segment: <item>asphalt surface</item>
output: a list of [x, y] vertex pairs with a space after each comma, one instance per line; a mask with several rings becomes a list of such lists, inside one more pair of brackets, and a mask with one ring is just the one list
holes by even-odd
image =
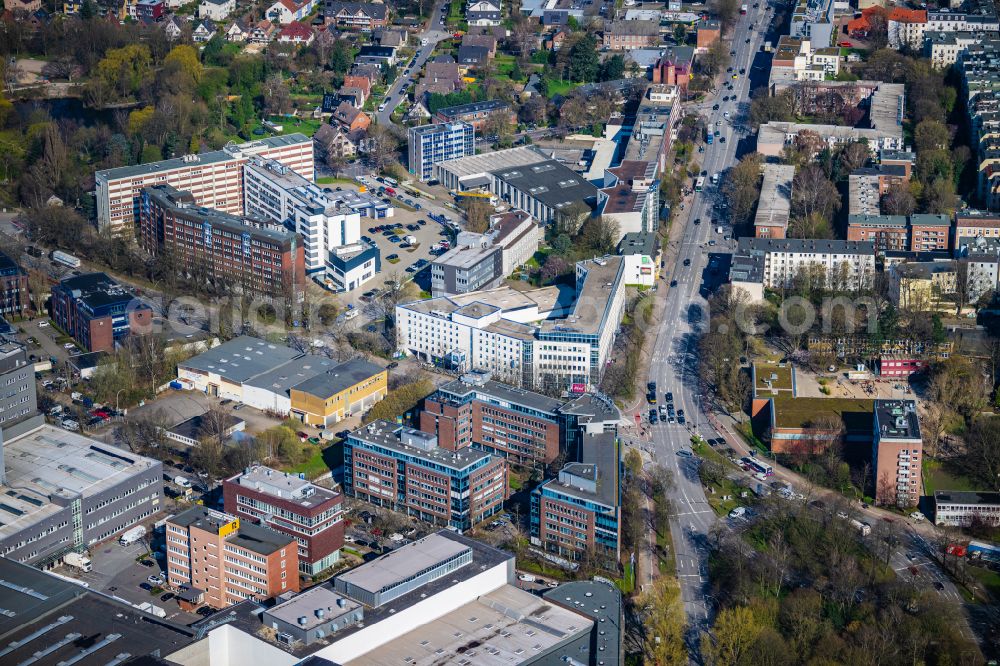
[[[445, 25], [444, 20], [447, 15], [441, 11], [441, 6], [447, 6], [446, 2], [436, 2], [431, 12], [431, 18], [418, 36], [424, 43], [419, 47], [413, 60], [412, 67], [407, 63], [399, 63], [399, 75], [390, 87], [376, 115], [378, 123], [386, 125], [392, 124], [391, 114], [408, 95], [407, 88], [416, 82], [419, 77], [419, 73], [431, 55], [437, 43], [446, 39], [451, 38], [453, 33], [449, 32]], [[411, 72], [407, 75], [403, 74], [407, 70]]]
[[[686, 226], [676, 252], [675, 269], [668, 279], [677, 282], [668, 291], [650, 367], [649, 380], [657, 382], [658, 404], [663, 404], [665, 391], [673, 392], [675, 409], [683, 409], [692, 427], [661, 423], [651, 426], [651, 440], [648, 445], [655, 460], [673, 471], [676, 485], [670, 495], [675, 514], [671, 521], [671, 531], [683, 605], [689, 624], [688, 643], [691, 654], [696, 659], [700, 635], [710, 624], [710, 605], [706, 599], [707, 579], [708, 534], [716, 520], [699, 480], [696, 458], [678, 456], [677, 451], [690, 449], [691, 431], [700, 431], [705, 437], [715, 437], [701, 412], [696, 358], [699, 332], [708, 318], [706, 298], [712, 253], [731, 253], [731, 245], [722, 243], [710, 249], [709, 240], [723, 241], [715, 229], [724, 222], [712, 218], [718, 192], [718, 187], [708, 184], [704, 192], [694, 194], [687, 209], [687, 218], [678, 221]], [[720, 90], [715, 100], [721, 108], [713, 112], [710, 102], [698, 109], [707, 120], [711, 131], [718, 129], [726, 141], [715, 140], [699, 157], [710, 184], [712, 174], [722, 174], [735, 163], [745, 130], [725, 117], [726, 112], [734, 122], [748, 113], [750, 84], [747, 75], [738, 75], [739, 70], [745, 68], [748, 74], [765, 37], [759, 32], [751, 32], [750, 25], [767, 26], [773, 14], [763, 3], [740, 18], [734, 32], [732, 66], [738, 77], [735, 81], [730, 74], [723, 74], [723, 83], [733, 83], [734, 91]], [[735, 95], [736, 99], [721, 102], [722, 95]]]

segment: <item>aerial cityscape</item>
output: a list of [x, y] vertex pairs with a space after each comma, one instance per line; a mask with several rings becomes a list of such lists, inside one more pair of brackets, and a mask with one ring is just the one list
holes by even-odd
[[0, 666], [645, 666], [974, 666], [1000, 661], [1000, 1], [959, 0], [0, 0]]

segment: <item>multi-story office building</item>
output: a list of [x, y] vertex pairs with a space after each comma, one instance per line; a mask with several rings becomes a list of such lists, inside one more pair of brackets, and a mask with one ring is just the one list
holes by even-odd
[[442, 386], [424, 402], [424, 408], [420, 415], [420, 430], [437, 436], [439, 446], [445, 449], [457, 451], [471, 446], [506, 457], [511, 463], [521, 465], [548, 464], [557, 458], [560, 450], [562, 417], [559, 410], [565, 402], [536, 393], [516, 388], [491, 380], [488, 374], [471, 373]]
[[305, 289], [304, 248], [297, 235], [281, 226], [263, 223], [259, 220], [241, 218], [221, 211], [197, 206], [193, 196], [167, 184], [143, 189], [140, 210], [140, 244], [153, 256], [167, 251], [174, 257], [177, 270], [193, 274], [203, 271], [206, 278], [218, 284], [226, 284], [239, 291], [278, 297], [290, 297], [297, 301]]
[[337, 191], [315, 185], [298, 173], [273, 160], [251, 159], [245, 167], [247, 212], [289, 226], [302, 237], [305, 254], [305, 271], [338, 289], [350, 290], [362, 285], [380, 271], [380, 255], [374, 246], [361, 240], [360, 217], [384, 218], [393, 216], [393, 207], [373, 195], [349, 190]]
[[503, 254], [501, 248], [495, 247], [480, 234], [468, 234], [464, 232], [459, 234], [455, 247], [431, 261], [431, 289], [433, 297], [439, 297], [455, 294], [465, 294], [493, 288], [503, 279], [502, 264]]
[[936, 490], [934, 494], [934, 523], [939, 526], [956, 527], [969, 527], [976, 524], [995, 527], [1000, 526], [1000, 493], [992, 492]]
[[152, 329], [152, 310], [129, 291], [104, 273], [90, 273], [64, 279], [52, 288], [52, 314], [54, 322], [63, 330], [70, 335], [88, 352], [113, 350], [116, 343], [133, 333], [144, 334]]
[[921, 492], [922, 483], [921, 479], [922, 443], [915, 402], [911, 400], [876, 400], [874, 404], [873, 447], [873, 463], [876, 504], [904, 507], [916, 506]]
[[875, 245], [867, 241], [851, 241], [802, 239], [741, 238], [733, 263], [742, 266], [749, 262], [759, 266], [759, 271], [750, 271], [767, 288], [778, 289], [791, 287], [797, 279], [822, 280], [827, 288], [839, 290], [858, 290], [870, 287], [875, 271]]
[[340, 560], [340, 549], [344, 544], [343, 496], [335, 491], [316, 485], [294, 474], [285, 473], [266, 467], [255, 465], [223, 482], [223, 493], [226, 512], [253, 523], [260, 524], [293, 537], [298, 545], [299, 572], [313, 577]]
[[198, 601], [215, 608], [222, 608], [249, 599], [268, 599], [284, 593], [299, 591], [299, 566], [297, 541], [292, 536], [261, 526], [244, 523], [236, 516], [198, 506], [167, 519], [165, 527], [168, 583], [175, 589], [188, 589], [200, 592]]
[[24, 316], [30, 307], [30, 295], [28, 283], [28, 277], [26, 271], [7, 255], [0, 250], [0, 316]]
[[467, 448], [454, 452], [440, 447], [435, 435], [384, 421], [376, 421], [352, 432], [344, 443], [344, 490], [347, 495], [396, 510], [434, 524], [466, 530], [500, 512], [507, 495], [507, 465], [503, 458], [483, 451]]
[[563, 466], [557, 478], [545, 481], [532, 491], [530, 523], [532, 543], [560, 556], [575, 560], [590, 552], [611, 567], [617, 566], [620, 548], [621, 454], [616, 429], [620, 414], [608, 398], [597, 395], [584, 395], [561, 408], [567, 420], [565, 427], [567, 452], [570, 462]]
[[6, 429], [24, 420], [37, 410], [37, 401], [35, 377], [33, 364], [29, 361], [25, 346], [18, 342], [0, 337], [0, 429]]
[[433, 165], [447, 160], [460, 158], [475, 154], [475, 130], [471, 124], [459, 121], [413, 127], [408, 130], [409, 162], [409, 172], [423, 182], [433, 179]]
[[4, 497], [0, 512], [0, 556], [44, 568], [55, 565], [70, 551], [82, 551], [123, 531], [150, 517], [163, 508], [163, 468], [161, 462], [133, 454], [63, 429], [50, 426], [39, 415], [10, 425], [3, 423], [3, 463], [0, 467], [0, 493]]
[[570, 389], [583, 390], [598, 384], [609, 357], [625, 307], [625, 260], [619, 256], [579, 262], [576, 268], [576, 298], [571, 304], [552, 287], [523, 292], [508, 288], [423, 300], [396, 306], [398, 350], [429, 362], [437, 362], [460, 371], [482, 370], [490, 372], [500, 381], [524, 388]]
[[291, 134], [238, 144], [229, 144], [221, 150], [140, 165], [96, 171], [95, 179], [98, 227], [119, 234], [132, 235], [139, 218], [141, 192], [143, 188], [161, 184], [168, 184], [193, 195], [197, 204], [237, 215], [243, 213], [243, 165], [252, 156], [271, 158], [287, 166], [310, 180], [314, 175], [313, 141], [302, 134]]

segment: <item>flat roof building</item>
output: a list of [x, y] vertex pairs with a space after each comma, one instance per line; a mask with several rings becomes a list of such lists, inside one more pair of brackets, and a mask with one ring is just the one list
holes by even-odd
[[760, 195], [754, 221], [755, 236], [762, 238], [786, 238], [790, 211], [793, 181], [794, 177], [794, 166], [789, 165], [765, 164], [763, 168], [763, 178]]
[[242, 519], [294, 537], [298, 545], [300, 573], [313, 577], [338, 562], [344, 541], [343, 498], [341, 493], [314, 484], [297, 475], [279, 471], [260, 465], [255, 465], [224, 481], [223, 492], [226, 511]]
[[112, 537], [159, 512], [163, 505], [163, 467], [159, 461], [133, 454], [75, 433], [48, 425], [39, 416], [3, 430], [3, 478], [0, 487], [0, 556], [44, 568], [59, 562], [67, 552], [84, 550]]
[[875, 492], [875, 499], [878, 504], [895, 505], [903, 508], [916, 506], [921, 493], [922, 481], [921, 469], [922, 453], [922, 442], [915, 401], [911, 400], [876, 400], [874, 404], [873, 449], [873, 460]]
[[934, 523], [939, 526], [956, 527], [966, 528], [978, 525], [982, 525], [995, 527], [1000, 526], [1000, 493], [987, 491], [967, 491], [935, 490], [934, 495]]
[[237, 516], [197, 506], [166, 520], [167, 572], [169, 585], [176, 589], [188, 589], [195, 593], [200, 601], [215, 608], [223, 608], [246, 599], [267, 599], [286, 592], [297, 592], [299, 588], [299, 570], [297, 542], [294, 537], [268, 528], [244, 522]]
[[143, 334], [152, 331], [152, 311], [149, 306], [135, 297], [131, 291], [104, 273], [88, 273], [63, 279], [51, 289], [52, 317], [55, 324], [72, 337], [88, 352], [101, 351], [112, 351], [118, 343], [132, 333]]
[[[423, 521], [464, 531], [502, 512], [502, 502], [507, 498], [507, 464], [503, 458], [480, 450], [467, 448], [456, 451], [441, 448], [435, 435], [384, 421], [375, 421], [352, 432], [344, 443], [344, 491], [346, 495], [358, 498], [408, 514]], [[472, 488], [478, 489], [474, 494], [467, 491]]]
[[183, 649], [196, 640], [196, 630], [156, 617], [110, 595], [93, 591], [78, 584], [6, 558], [0, 558], [0, 605], [5, 611], [0, 617], [0, 636], [3, 640], [2, 660], [6, 664], [31, 664], [35, 666], [56, 666], [76, 663], [85, 665], [126, 663], [133, 664], [166, 663], [158, 661], [161, 656]]
[[190, 191], [198, 205], [237, 215], [242, 214], [244, 198], [242, 166], [252, 155], [275, 159], [311, 180], [314, 174], [313, 141], [301, 133], [262, 139], [239, 144], [230, 143], [220, 150], [139, 165], [96, 171], [95, 177], [98, 229], [110, 229], [117, 234], [132, 235], [140, 214], [140, 195], [143, 188], [160, 184], [169, 184], [183, 191]]
[[576, 383], [585, 389], [598, 383], [610, 354], [625, 305], [625, 263], [622, 257], [611, 256], [577, 263], [575, 292], [552, 287], [523, 292], [505, 288], [397, 305], [397, 343], [400, 350], [429, 362], [442, 362], [459, 371], [482, 370], [490, 372], [500, 381], [529, 389], [546, 387], [567, 389]]
[[434, 165], [444, 161], [466, 157], [475, 154], [475, 129], [470, 123], [456, 121], [413, 127], [408, 129], [409, 171], [421, 181], [427, 181], [433, 179]]
[[[34, 365], [29, 360], [26, 346], [18, 341], [0, 338], [0, 387], [4, 388], [0, 396], [0, 429], [7, 429], [31, 417], [37, 410], [37, 398]], [[0, 465], [0, 480], [2, 480], [2, 465]]]

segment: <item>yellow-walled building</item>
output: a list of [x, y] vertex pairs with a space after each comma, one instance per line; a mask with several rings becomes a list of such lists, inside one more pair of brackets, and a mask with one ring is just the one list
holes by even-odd
[[309, 425], [326, 428], [353, 414], [360, 414], [385, 397], [388, 391], [387, 372], [384, 368], [364, 360], [356, 359], [341, 364], [329, 371], [301, 382], [290, 389], [291, 415]]

